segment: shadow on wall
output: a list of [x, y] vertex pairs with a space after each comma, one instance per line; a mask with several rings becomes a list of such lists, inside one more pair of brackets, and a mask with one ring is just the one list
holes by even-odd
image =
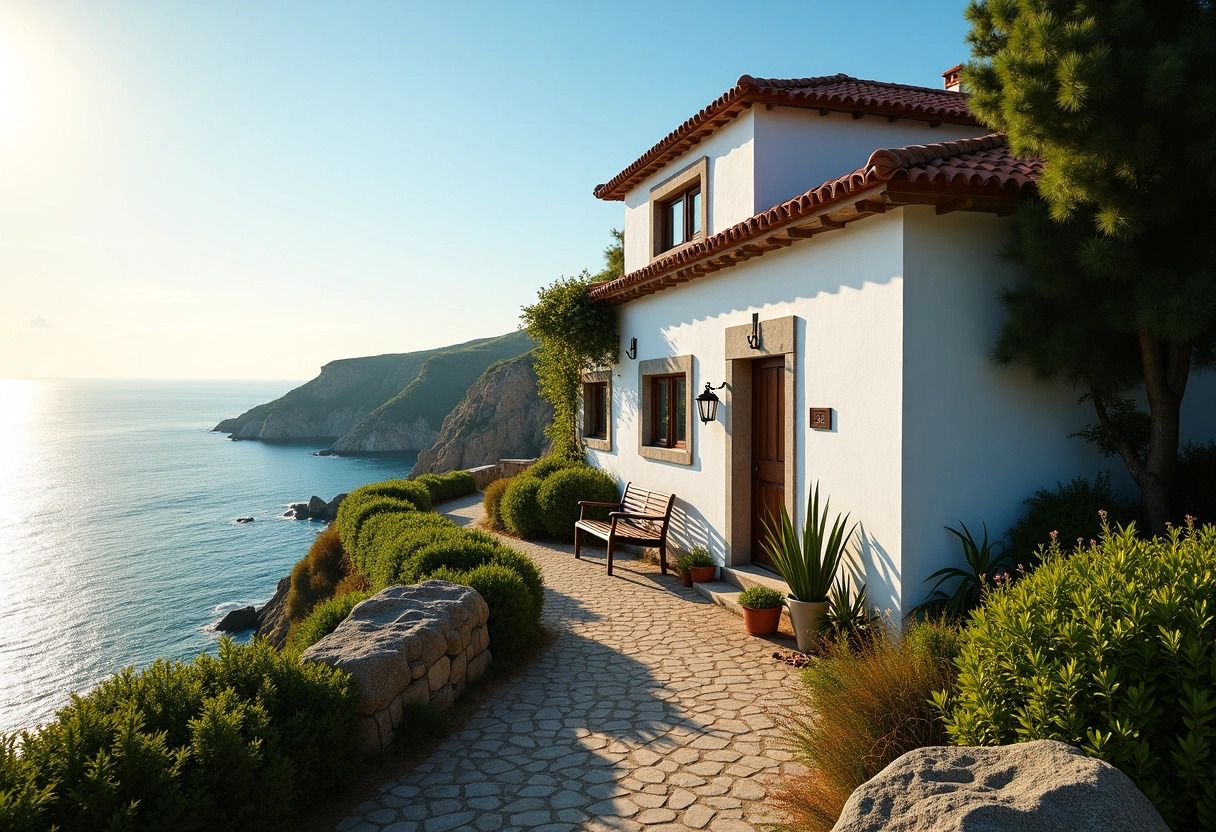
[[[858, 579], [864, 579], [871, 604], [881, 615], [901, 608], [900, 590], [902, 578], [900, 569], [888, 552], [874, 537], [869, 534], [863, 524], [859, 524], [855, 537], [857, 541], [856, 549], [862, 561], [858, 565], [851, 557], [848, 566], [856, 590]], [[867, 566], [865, 572], [861, 575], [861, 569]]]
[[725, 565], [725, 554], [726, 542], [723, 536], [710, 526], [701, 512], [684, 500], [677, 497], [673, 504], [668, 536], [669, 567], [679, 555], [699, 546], [706, 548], [715, 561]]

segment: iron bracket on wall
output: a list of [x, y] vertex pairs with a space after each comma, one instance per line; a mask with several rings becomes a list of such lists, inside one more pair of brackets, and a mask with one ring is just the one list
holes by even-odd
[[627, 357], [632, 360], [636, 360], [637, 356], [637, 338], [630, 338], [630, 347], [625, 352]]
[[758, 313], [753, 313], [752, 318], [752, 334], [747, 336], [747, 343], [751, 349], [758, 350], [761, 348], [761, 342], [760, 329], [758, 317]]

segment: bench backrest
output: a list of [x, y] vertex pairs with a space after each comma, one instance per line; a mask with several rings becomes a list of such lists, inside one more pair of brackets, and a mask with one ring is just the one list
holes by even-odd
[[621, 503], [623, 511], [640, 514], [657, 515], [664, 517], [664, 525], [669, 517], [674, 499], [674, 495], [650, 491], [636, 486], [632, 483], [628, 483]]

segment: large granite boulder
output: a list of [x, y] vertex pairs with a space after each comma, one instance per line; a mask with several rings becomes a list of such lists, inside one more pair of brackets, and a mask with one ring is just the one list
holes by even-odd
[[450, 705], [468, 681], [476, 680], [489, 664], [488, 605], [474, 589], [444, 581], [427, 581], [420, 584], [388, 588], [357, 605], [336, 630], [303, 652], [301, 661], [320, 661], [351, 673], [360, 691], [355, 710], [362, 716], [363, 746], [370, 751], [389, 746], [405, 716], [405, 706], [432, 702], [444, 708]]
[[832, 832], [1168, 832], [1168, 828], [1152, 805], [1128, 777], [1110, 764], [1090, 757], [1074, 747], [1056, 741], [1044, 740], [999, 747], [926, 747], [904, 754], [853, 792]]

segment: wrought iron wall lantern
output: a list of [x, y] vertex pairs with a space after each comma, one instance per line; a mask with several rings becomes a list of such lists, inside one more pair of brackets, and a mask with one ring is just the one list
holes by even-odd
[[712, 391], [716, 389], [721, 389], [727, 386], [725, 382], [713, 388], [710, 383], [706, 382], [704, 391], [696, 397], [696, 400], [699, 412], [699, 416], [702, 423], [708, 423], [716, 419], [717, 412], [720, 401], [719, 397]]
[[635, 337], [630, 339], [630, 347], [625, 351], [625, 355], [632, 360], [636, 360], [637, 356], [637, 339]]
[[752, 334], [747, 336], [747, 343], [751, 349], [758, 350], [761, 348], [761, 342], [760, 327], [758, 317], [758, 313], [753, 313], [752, 318]]

